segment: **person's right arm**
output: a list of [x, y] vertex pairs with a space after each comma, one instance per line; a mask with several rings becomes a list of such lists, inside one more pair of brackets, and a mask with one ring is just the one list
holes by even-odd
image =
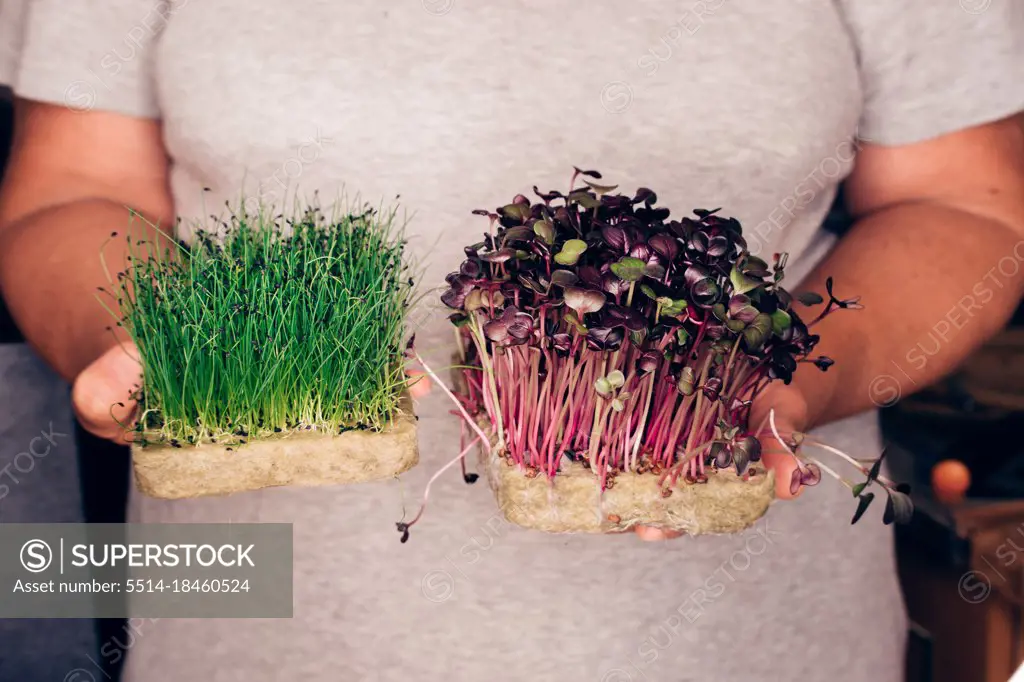
[[[101, 247], [112, 274], [123, 267], [128, 247], [124, 238], [110, 240], [112, 231], [124, 235], [130, 224], [129, 207], [168, 230], [173, 227], [174, 211], [168, 181], [168, 161], [158, 121], [99, 111], [80, 112], [56, 105], [17, 100], [14, 141], [9, 164], [0, 189], [0, 292], [25, 339], [44, 360], [69, 382], [75, 382], [74, 399], [76, 412], [85, 427], [100, 436], [116, 438], [119, 432], [109, 415], [112, 404], [126, 398], [140, 371], [108, 329], [116, 323], [97, 299], [98, 288], [111, 286], [100, 262]], [[127, 340], [122, 329], [114, 327], [121, 340]]]

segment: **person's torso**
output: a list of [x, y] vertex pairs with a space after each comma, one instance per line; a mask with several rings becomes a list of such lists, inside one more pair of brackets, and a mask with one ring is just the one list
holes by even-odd
[[649, 186], [676, 215], [716, 206], [743, 222], [754, 252], [788, 251], [795, 262], [811, 241], [834, 196], [834, 187], [849, 170], [861, 99], [855, 52], [834, 3], [719, 0], [683, 3], [522, 1], [499, 5], [440, 0], [384, 5], [372, 1], [287, 3], [219, 1], [178, 3], [158, 42], [152, 67], [173, 167], [173, 190], [179, 214], [186, 223], [218, 212], [241, 192], [269, 203], [291, 202], [296, 191], [334, 197], [340, 186], [373, 202], [401, 197], [403, 207], [415, 214], [410, 227], [419, 255], [428, 257], [428, 276], [435, 282], [456, 263], [462, 245], [485, 228], [470, 210], [498, 206], [530, 188], [565, 189], [574, 165], [598, 169], [626, 191]]
[[[296, 192], [331, 197], [342, 187], [374, 203], [400, 197], [410, 214], [411, 255], [426, 265], [421, 287], [436, 287], [487, 225], [470, 211], [501, 205], [532, 188], [565, 190], [574, 166], [598, 169], [627, 193], [646, 185], [677, 215], [715, 207], [743, 222], [755, 252], [805, 255], [847, 169], [862, 100], [855, 53], [833, 3], [814, 0], [704, 0], [700, 2], [524, 0], [489, 4], [458, 0], [275, 2], [205, 0], [178, 4], [158, 43], [153, 64], [178, 213], [185, 223], [220, 213], [243, 193], [266, 202], [290, 201]], [[296, 535], [296, 620], [287, 624], [161, 624], [132, 651], [134, 679], [161, 679], [159, 669], [204, 679], [273, 679], [277, 669], [295, 679], [424, 680], [683, 680], [898, 679], [900, 613], [887, 535], [876, 518], [850, 529], [851, 496], [829, 480], [792, 503], [774, 506], [758, 528], [739, 536], [694, 538], [647, 546], [632, 536], [557, 536], [517, 529], [502, 521], [486, 485], [466, 486], [455, 472], [434, 485], [430, 506], [406, 545], [400, 545], [393, 522], [414, 513], [427, 479], [458, 451], [460, 427], [438, 391], [418, 407], [422, 463], [396, 481], [318, 490], [281, 489], [210, 500], [168, 502], [134, 496], [133, 517], [144, 521], [293, 521]], [[449, 324], [437, 303], [418, 343], [443, 363]], [[843, 448], [878, 442], [874, 419], [866, 415], [832, 431]], [[235, 656], [235, 667], [214, 674], [205, 656], [181, 659], [201, 629], [219, 656]]]

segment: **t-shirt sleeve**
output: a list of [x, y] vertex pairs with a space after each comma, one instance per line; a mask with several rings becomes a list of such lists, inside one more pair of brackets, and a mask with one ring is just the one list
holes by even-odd
[[23, 31], [23, 16], [27, 0], [0, 0], [0, 86], [11, 86], [19, 61]]
[[174, 13], [175, 3], [164, 0], [104, 0], [100, 2], [69, 2], [65, 0], [0, 0], [0, 14], [4, 27], [0, 32], [0, 81], [6, 80], [17, 95], [26, 99], [64, 105], [76, 110], [101, 110], [148, 118], [158, 118], [159, 110], [153, 75], [155, 47], [170, 15]]
[[1024, 109], [1024, 0], [892, 0], [877, 2], [862, 0], [841, 0], [845, 17], [857, 49], [864, 97], [859, 135], [867, 141], [888, 145], [910, 144], [1007, 117]]

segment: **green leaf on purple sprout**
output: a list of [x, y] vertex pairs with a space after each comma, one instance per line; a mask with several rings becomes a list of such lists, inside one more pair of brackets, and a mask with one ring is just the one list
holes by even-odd
[[482, 291], [479, 289], [474, 289], [465, 297], [463, 305], [464, 310], [468, 312], [472, 312], [481, 308], [484, 306], [482, 295]]
[[580, 320], [576, 313], [572, 311], [570, 311], [564, 314], [563, 319], [571, 326], [582, 336], [588, 335], [588, 329]]
[[643, 278], [646, 265], [642, 260], [632, 257], [627, 256], [622, 258], [617, 262], [612, 263], [610, 267], [611, 271], [618, 277], [623, 280], [629, 282], [636, 282]]
[[607, 397], [613, 392], [613, 387], [606, 377], [600, 377], [594, 381], [594, 389], [601, 397]]
[[481, 290], [481, 300], [483, 305], [495, 308], [500, 308], [505, 302], [505, 296], [498, 290], [489, 291], [485, 290]]
[[772, 330], [775, 335], [780, 336], [787, 330], [789, 329], [792, 323], [792, 318], [785, 310], [777, 309], [771, 314], [772, 326]]
[[761, 286], [763, 282], [747, 275], [742, 272], [734, 266], [730, 273], [730, 280], [733, 286], [733, 290], [734, 294], [744, 294]]
[[726, 327], [731, 331], [737, 333], [742, 332], [746, 328], [747, 324], [743, 321], [739, 319], [730, 319], [725, 322]]
[[609, 384], [615, 389], [621, 388], [625, 382], [625, 377], [622, 371], [618, 370], [614, 370], [605, 377]]
[[523, 221], [530, 217], [530, 210], [529, 205], [525, 205], [521, 203], [513, 203], [505, 206], [498, 210], [499, 215], [503, 217]]
[[763, 313], [759, 313], [755, 318], [743, 331], [744, 342], [748, 351], [754, 352], [760, 349], [770, 336], [772, 328], [772, 317]]
[[682, 368], [677, 384], [677, 389], [683, 396], [689, 396], [694, 393], [696, 384], [696, 377], [693, 367], [687, 366]]
[[453, 325], [457, 327], [463, 327], [469, 325], [470, 319], [468, 315], [461, 313], [454, 313], [448, 318]]
[[561, 265], [575, 265], [581, 256], [587, 249], [587, 243], [579, 239], [570, 239], [564, 243], [560, 252], [554, 256], [554, 260]]
[[549, 220], [539, 220], [534, 223], [533, 228], [534, 233], [545, 243], [549, 245], [553, 244], [555, 239], [556, 233], [554, 226]]
[[601, 185], [585, 179], [582, 181], [598, 195], [608, 194], [618, 188], [618, 185]]
[[850, 525], [856, 524], [862, 517], [874, 499], [875, 497], [874, 493], [869, 492], [858, 495], [858, 505]]
[[532, 242], [535, 235], [534, 230], [528, 227], [522, 226], [517, 226], [506, 229], [501, 234], [503, 248], [511, 242]]
[[822, 296], [814, 292], [801, 292], [793, 295], [793, 297], [803, 305], [807, 307], [821, 304], [824, 300]]
[[587, 209], [592, 209], [597, 208], [600, 204], [600, 200], [597, 198], [587, 190], [576, 190], [569, 194], [568, 198], [570, 202], [574, 202]]

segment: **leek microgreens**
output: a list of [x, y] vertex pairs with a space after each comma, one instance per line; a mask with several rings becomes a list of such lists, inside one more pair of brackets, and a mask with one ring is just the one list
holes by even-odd
[[[782, 287], [787, 254], [775, 254], [770, 264], [749, 252], [738, 220], [720, 215], [718, 210], [695, 210], [693, 217], [672, 218], [669, 209], [658, 206], [656, 192], [642, 187], [631, 196], [614, 193], [618, 186], [599, 185], [600, 173], [576, 168], [567, 192], [533, 190], [539, 201], [520, 195], [495, 211], [477, 210], [491, 223], [482, 240], [467, 247], [460, 269], [448, 275], [442, 301], [453, 311], [464, 388], [458, 398], [468, 412], [487, 415], [502, 455], [530, 477], [544, 475], [553, 480], [567, 461], [578, 462], [593, 471], [602, 489], [610, 488], [621, 471], [656, 475], [667, 496], [679, 479], [702, 484], [714, 470], [727, 470], [749, 477], [749, 464], [760, 460], [762, 436], [748, 428], [750, 405], [772, 380], [789, 384], [800, 363], [826, 371], [833, 360], [812, 354], [819, 340], [810, 328], [837, 310], [860, 308], [858, 299], [837, 299], [831, 278], [827, 281], [828, 302], [810, 324], [803, 321], [795, 305], [816, 306], [825, 302], [817, 293], [792, 294]], [[801, 484], [815, 484], [821, 473], [803, 466]]]
[[291, 218], [262, 208], [257, 212], [235, 211], [213, 231], [199, 229], [191, 246], [181, 241], [161, 250], [155, 239], [139, 239], [139, 230], [128, 229], [129, 253], [126, 266], [106, 293], [115, 299], [120, 322], [137, 346], [143, 373], [133, 439], [177, 446], [207, 442], [241, 444], [248, 440], [302, 429], [336, 433], [350, 429], [381, 429], [395, 413], [406, 381], [403, 370], [404, 325], [413, 283], [402, 260], [404, 240], [395, 209], [382, 211], [359, 203], [326, 214], [317, 206], [299, 208]]

